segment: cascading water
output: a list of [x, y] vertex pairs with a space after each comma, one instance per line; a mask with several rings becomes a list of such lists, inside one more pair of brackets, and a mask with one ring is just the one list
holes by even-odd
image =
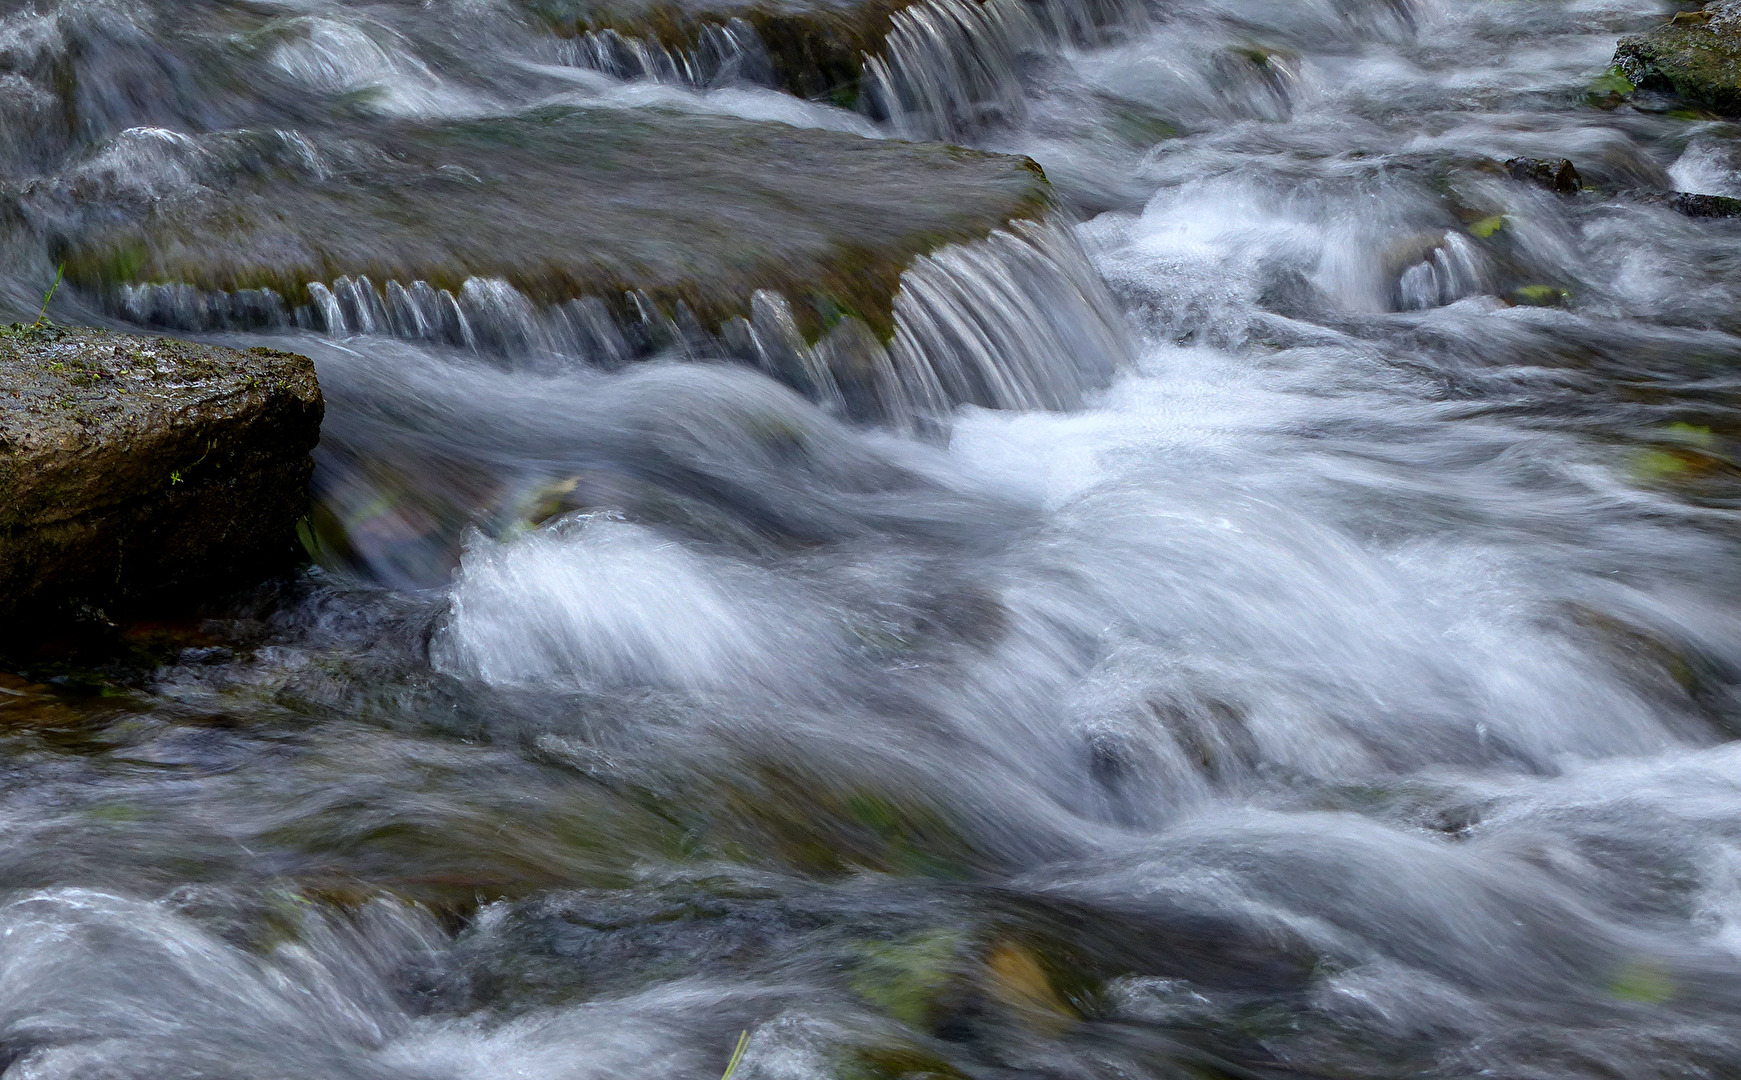
[[[606, 35], [561, 41], [507, 0], [364, 4], [39, 0], [0, 6], [0, 302], [33, 318], [72, 214], [132, 213], [250, 170], [282, 178], [393, 167], [367, 145], [304, 136], [408, 115], [496, 123], [558, 105], [726, 113], [888, 137], [942, 135], [1037, 160], [1061, 208], [906, 263], [885, 333], [848, 313], [818, 330], [771, 290], [715, 325], [629, 296], [535, 302], [503, 281], [326, 274], [302, 302], [165, 283], [58, 293], [55, 318], [124, 321], [312, 355], [328, 400], [308, 539], [320, 566], [195, 626], [128, 625], [99, 661], [52, 650], [0, 669], [0, 1074], [6, 1078], [717, 1077], [747, 1031], [736, 1080], [1069, 1077], [1723, 1077], [1741, 1070], [1741, 549], [1741, 223], [1680, 213], [1670, 193], [1741, 194], [1741, 128], [1651, 93], [1613, 98], [1613, 44], [1668, 13], [1653, 0], [1182, 0], [1141, 10], [930, 0], [901, 10], [865, 78], [878, 120], [774, 92], [720, 43], [714, 67]], [[1583, 190], [1543, 186], [1508, 161], [1575, 162]]]
[[1016, 64], [1022, 52], [1033, 44], [1039, 32], [1026, 5], [1019, 0], [933, 0], [900, 11], [879, 57], [868, 59], [865, 76], [870, 99], [904, 136], [915, 138], [958, 136], [988, 124], [1020, 119], [1024, 102]]
[[645, 79], [697, 87], [737, 83], [773, 85], [776, 79], [771, 59], [753, 27], [740, 18], [704, 26], [700, 32], [700, 42], [692, 49], [674, 49], [652, 39], [635, 37], [612, 29], [590, 31], [560, 44], [559, 53], [564, 63], [627, 79]]
[[1023, 62], [1044, 49], [1102, 43], [1144, 26], [1147, 14], [1143, 6], [1116, 0], [923, 0], [895, 13], [891, 31], [876, 56], [867, 56], [863, 80], [867, 104], [905, 138], [963, 138], [987, 127], [1020, 122], [1026, 115], [1026, 99], [1021, 74]]
[[[138, 324], [196, 331], [301, 327], [335, 336], [390, 335], [548, 367], [578, 364], [613, 366], [660, 351], [704, 357], [734, 356], [762, 368], [837, 412], [873, 416], [908, 430], [965, 403], [1005, 409], [1072, 408], [1128, 361], [1129, 345], [1114, 306], [1072, 234], [1055, 224], [1024, 222], [978, 243], [956, 245], [922, 258], [904, 274], [894, 305], [894, 338], [884, 345], [860, 321], [848, 319], [819, 341], [806, 342], [782, 297], [767, 293], [754, 304], [753, 318], [733, 318], [712, 335], [689, 318], [676, 320], [640, 300], [640, 321], [624, 327], [595, 296], [542, 310], [505, 280], [472, 278], [456, 294], [421, 281], [378, 287], [366, 277], [311, 284], [309, 304], [291, 309], [270, 289], [214, 294], [183, 285], [122, 286], [114, 304]], [[840, 385], [854, 370], [871, 370], [863, 401], [850, 399]]]

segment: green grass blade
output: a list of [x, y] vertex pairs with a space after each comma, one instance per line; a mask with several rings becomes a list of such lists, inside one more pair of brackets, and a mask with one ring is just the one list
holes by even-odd
[[723, 1075], [721, 1080], [730, 1080], [738, 1066], [745, 1052], [749, 1038], [749, 1034], [746, 1028], [741, 1034], [733, 1055]]
[[57, 275], [49, 290], [45, 293], [39, 314], [32, 326], [38, 328], [44, 325], [48, 306], [62, 281], [64, 273], [64, 261], [57, 269]]

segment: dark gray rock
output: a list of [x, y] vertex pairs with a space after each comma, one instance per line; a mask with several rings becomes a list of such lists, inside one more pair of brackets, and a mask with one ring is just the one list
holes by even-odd
[[1520, 157], [1507, 160], [1505, 166], [1510, 177], [1521, 182], [1532, 183], [1561, 194], [1574, 194], [1581, 190], [1582, 185], [1580, 175], [1571, 161], [1563, 159], [1557, 161]]
[[285, 567], [297, 556], [296, 523], [307, 513], [312, 450], [318, 439], [324, 406], [311, 360], [265, 348], [241, 351], [174, 340], [81, 329], [16, 327], [0, 332], [0, 610], [198, 600], [204, 593]]
[[1741, 217], [1741, 200], [1723, 196], [1681, 192], [1662, 192], [1627, 190], [1615, 193], [1617, 197], [1633, 202], [1662, 207], [1676, 212], [1690, 218], [1703, 219], [1736, 218]]

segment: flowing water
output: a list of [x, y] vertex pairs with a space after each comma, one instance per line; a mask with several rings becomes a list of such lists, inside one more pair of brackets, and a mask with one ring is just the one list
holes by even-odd
[[[225, 131], [318, 128], [327, 109], [388, 117], [504, 117], [557, 100], [770, 119], [879, 137], [939, 136], [1039, 160], [1073, 223], [943, 253], [909, 272], [888, 378], [907, 404], [887, 423], [714, 339], [621, 326], [587, 307], [545, 313], [482, 280], [443, 307], [404, 284], [333, 283], [325, 316], [193, 319], [203, 298], [56, 296], [64, 320], [138, 319], [311, 354], [329, 400], [317, 478], [321, 567], [200, 625], [128, 627], [123, 660], [32, 660], [0, 681], [0, 1068], [6, 1078], [718, 1077], [743, 1030], [742, 1080], [899, 1077], [1724, 1077], [1741, 1063], [1741, 222], [1692, 219], [1630, 191], [1741, 195], [1741, 128], [1645, 99], [1616, 107], [1599, 85], [1617, 38], [1662, 16], [1652, 0], [1172, 0], [1122, 8], [939, 1], [902, 15], [860, 113], [779, 93], [752, 32], [733, 24], [691, 56], [610, 37], [547, 41], [490, 0], [342, 4], [332, 0], [17, 0], [0, 4], [0, 169], [13, 193], [84, 181], [120, 201], [199, 180], [175, 147]], [[35, 224], [11, 218], [3, 289], [26, 316], [54, 273]], [[1500, 161], [1570, 157], [1592, 190], [1572, 197], [1511, 179]]]

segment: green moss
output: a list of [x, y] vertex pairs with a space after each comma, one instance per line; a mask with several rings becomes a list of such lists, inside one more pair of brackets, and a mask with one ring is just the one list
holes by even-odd
[[1681, 485], [1720, 476], [1734, 476], [1738, 470], [1736, 465], [1725, 453], [1724, 441], [1708, 427], [1678, 422], [1657, 431], [1652, 439], [1657, 445], [1638, 451], [1633, 460], [1632, 471], [1635, 481], [1649, 485]]
[[1549, 285], [1536, 284], [1519, 287], [1510, 294], [1511, 302], [1519, 306], [1548, 307], [1562, 306], [1571, 296], [1566, 290]]
[[1676, 422], [1667, 426], [1662, 433], [1664, 438], [1691, 446], [1706, 450], [1716, 449], [1717, 438], [1709, 427], [1681, 422]]
[[1611, 995], [1619, 1000], [1633, 1003], [1655, 1005], [1669, 1001], [1677, 995], [1678, 989], [1672, 977], [1659, 963], [1646, 959], [1639, 959], [1627, 963], [1616, 973], [1608, 988]]
[[92, 818], [104, 822], [127, 823], [143, 820], [146, 816], [143, 810], [134, 806], [118, 803], [111, 803], [96, 806], [89, 809], [86, 814]]
[[1597, 108], [1610, 109], [1616, 107], [1636, 91], [1636, 87], [1619, 66], [1615, 65], [1609, 68], [1590, 83], [1586, 91], [1586, 101]]
[[1689, 463], [1683, 455], [1664, 450], [1650, 449], [1639, 452], [1635, 458], [1632, 469], [1635, 479], [1644, 483], [1655, 483], [1681, 475], [1688, 471], [1690, 467]]
[[732, 784], [719, 791], [717, 811], [694, 823], [701, 829], [702, 846], [718, 850], [729, 849], [754, 862], [770, 862], [818, 876], [840, 876], [866, 871], [945, 879], [966, 879], [985, 859], [939, 808], [916, 796], [891, 789], [834, 788], [825, 779], [803, 775], [771, 762], [748, 767], [756, 780], [752, 785]]
[[940, 1000], [962, 977], [969, 942], [961, 931], [941, 927], [891, 941], [864, 942], [859, 945], [859, 960], [850, 977], [850, 986], [868, 1003], [917, 1031], [929, 1031], [945, 1007]]

